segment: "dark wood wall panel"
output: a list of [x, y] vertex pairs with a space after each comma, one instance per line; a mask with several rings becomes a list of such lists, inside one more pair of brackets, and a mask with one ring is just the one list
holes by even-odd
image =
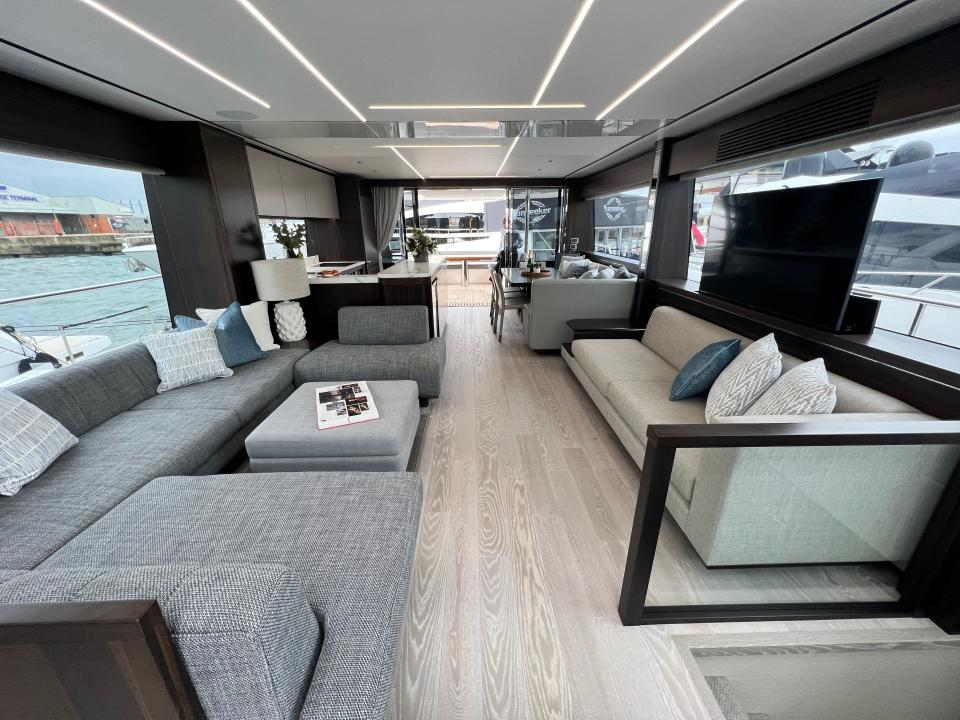
[[29, 152], [42, 156], [89, 161], [112, 166], [138, 166], [142, 168], [163, 168], [165, 157], [156, 140], [156, 123], [20, 78], [0, 72], [0, 97], [7, 98], [0, 106], [0, 146], [15, 152]]
[[[858, 132], [887, 123], [894, 123], [960, 106], [960, 24], [942, 31], [821, 80], [801, 89], [719, 122], [677, 142], [669, 163], [669, 175], [677, 175], [703, 170], [717, 163], [721, 140], [727, 134], [782, 114], [789, 118], [797, 118], [798, 111], [834, 96], [853, 95], [876, 83], [875, 97], [861, 127], [846, 130]], [[822, 131], [795, 144], [821, 142], [831, 137], [832, 133]], [[824, 114], [818, 114], [815, 121], [822, 128], [832, 125]], [[744, 153], [741, 157], [746, 162], [755, 153]], [[785, 143], [777, 150], [781, 153], [791, 145]], [[797, 133], [799, 128], [792, 127], [790, 132]], [[723, 162], [730, 162], [734, 158], [725, 158]]]

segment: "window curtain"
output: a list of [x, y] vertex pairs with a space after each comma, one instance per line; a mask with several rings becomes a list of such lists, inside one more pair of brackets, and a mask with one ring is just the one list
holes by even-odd
[[403, 188], [399, 186], [374, 186], [372, 190], [374, 222], [376, 232], [378, 253], [381, 257], [390, 241], [400, 213], [402, 208]]

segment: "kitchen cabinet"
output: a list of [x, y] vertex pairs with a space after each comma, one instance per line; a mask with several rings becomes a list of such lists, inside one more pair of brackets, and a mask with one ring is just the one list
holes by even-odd
[[332, 219], [340, 217], [334, 177], [248, 146], [247, 154], [257, 205], [258, 213], [261, 217], [310, 218]]

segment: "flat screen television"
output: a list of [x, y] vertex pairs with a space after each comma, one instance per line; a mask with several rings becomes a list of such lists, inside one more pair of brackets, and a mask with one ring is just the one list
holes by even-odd
[[836, 332], [840, 329], [880, 188], [881, 179], [865, 179], [824, 185], [719, 196], [714, 200], [699, 292], [738, 304]]

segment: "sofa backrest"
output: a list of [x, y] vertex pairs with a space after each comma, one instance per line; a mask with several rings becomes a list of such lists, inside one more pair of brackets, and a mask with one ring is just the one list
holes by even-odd
[[115, 348], [64, 367], [37, 375], [9, 387], [10, 391], [33, 404], [62, 423], [72, 434], [80, 436], [114, 416], [131, 408], [156, 394], [159, 381], [155, 363], [143, 343], [137, 342]]
[[340, 345], [393, 345], [422, 344], [429, 341], [429, 319], [427, 307], [422, 305], [396, 306], [348, 306], [340, 308], [338, 315], [338, 334]]
[[[707, 345], [721, 340], [737, 338], [741, 339], [741, 349], [754, 342], [748, 338], [672, 307], [660, 306], [655, 308], [647, 324], [641, 342], [678, 370], [698, 351]], [[919, 412], [915, 408], [895, 398], [828, 371], [830, 382], [836, 386], [837, 398], [836, 413], [884, 413]], [[799, 364], [802, 360], [781, 352], [784, 372]]]

